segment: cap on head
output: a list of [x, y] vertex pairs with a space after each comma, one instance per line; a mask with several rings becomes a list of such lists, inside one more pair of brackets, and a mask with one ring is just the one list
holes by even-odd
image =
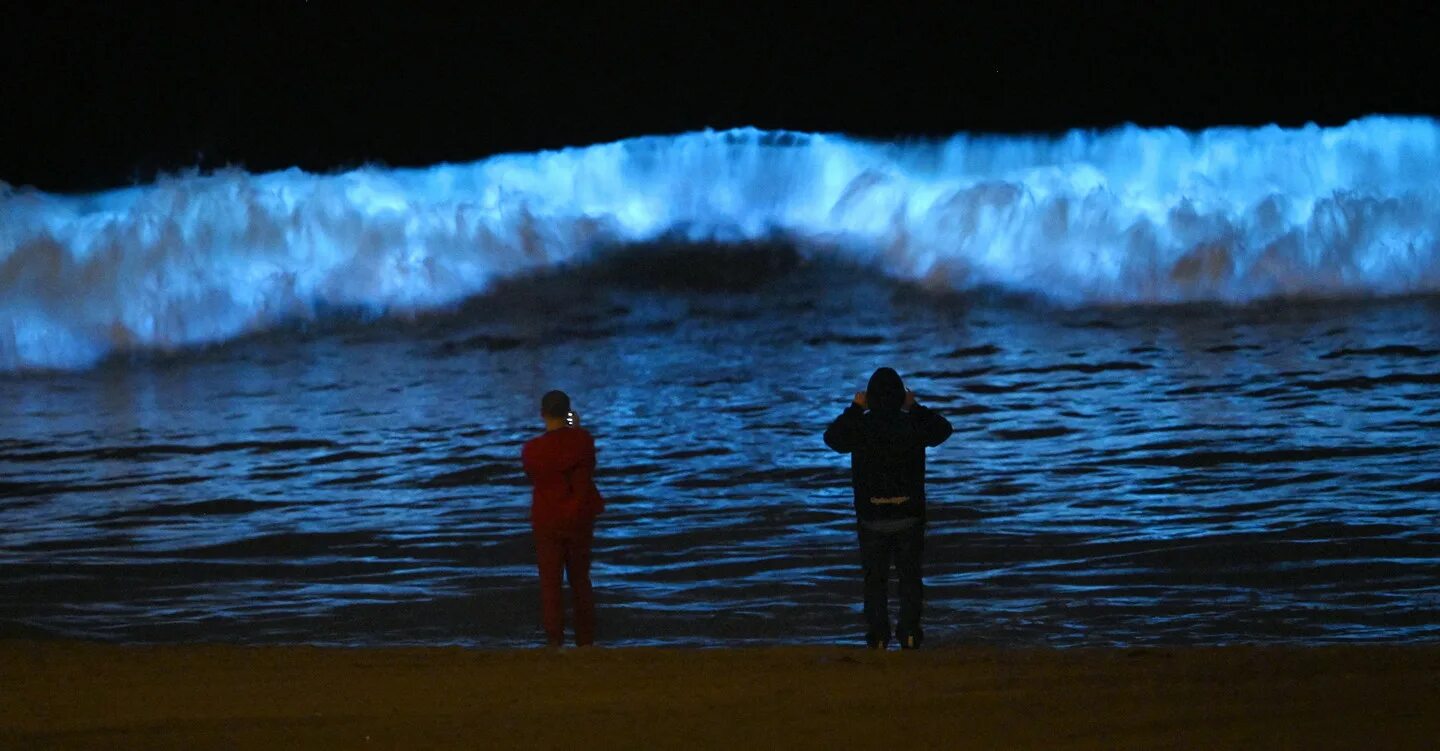
[[565, 392], [558, 390], [553, 390], [546, 393], [541, 399], [541, 411], [544, 416], [557, 419], [563, 419], [570, 411], [571, 407], [570, 398]]
[[866, 388], [866, 396], [868, 407], [873, 411], [899, 411], [904, 404], [905, 392], [903, 381], [895, 370], [888, 367], [880, 367], [872, 375]]

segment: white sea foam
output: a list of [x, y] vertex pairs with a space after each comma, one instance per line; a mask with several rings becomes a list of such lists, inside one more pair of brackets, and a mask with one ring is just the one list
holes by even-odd
[[778, 233], [879, 264], [894, 275], [962, 289], [985, 284], [1045, 297], [1065, 305], [1209, 301], [1241, 303], [1265, 297], [1389, 295], [1440, 291], [1440, 124], [1428, 119], [1375, 116], [1335, 128], [1220, 128], [1200, 132], [1132, 127], [1051, 137], [957, 136], [941, 142], [884, 143], [827, 135], [739, 130], [658, 137], [419, 169], [365, 168], [341, 174], [223, 172], [171, 177], [150, 185], [85, 196], [62, 196], [0, 186], [0, 370], [85, 367], [114, 350], [181, 347], [227, 339], [338, 305], [392, 315], [445, 306], [478, 293], [498, 278], [583, 259], [596, 246], [648, 241], [667, 234], [742, 241]]

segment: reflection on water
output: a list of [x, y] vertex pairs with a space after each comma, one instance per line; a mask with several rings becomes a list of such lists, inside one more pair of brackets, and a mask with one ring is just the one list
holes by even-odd
[[717, 644], [859, 640], [859, 576], [845, 458], [827, 451], [819, 433], [878, 365], [887, 364], [956, 425], [957, 435], [931, 454], [931, 525], [927, 546], [927, 636], [937, 643], [1153, 644], [1252, 641], [1416, 641], [1440, 636], [1440, 319], [1435, 299], [1324, 305], [1057, 311], [1011, 301], [936, 295], [823, 263], [773, 264], [751, 278], [733, 271], [743, 255], [712, 269], [656, 258], [667, 286], [609, 267], [514, 283], [450, 315], [404, 323], [339, 323], [266, 335], [215, 349], [64, 374], [6, 378], [0, 391], [0, 634], [52, 634], [119, 640], [518, 645], [539, 643], [537, 594], [518, 446], [538, 429], [537, 398], [550, 387], [568, 390], [601, 449], [600, 485], [610, 499], [595, 551], [602, 640], [613, 643]]

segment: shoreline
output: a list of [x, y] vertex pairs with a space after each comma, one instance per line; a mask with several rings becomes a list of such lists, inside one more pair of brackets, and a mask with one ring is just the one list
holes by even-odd
[[457, 648], [361, 648], [206, 645], [123, 646], [97, 643], [0, 640], [0, 748], [609, 748], [724, 747], [869, 748], [907, 746], [946, 748], [1430, 748], [1440, 733], [1440, 645], [1390, 646], [1110, 648], [965, 648], [878, 653], [851, 647], [658, 648], [485, 650]]

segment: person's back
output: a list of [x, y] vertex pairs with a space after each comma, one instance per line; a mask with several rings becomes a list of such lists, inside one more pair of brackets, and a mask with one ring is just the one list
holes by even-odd
[[882, 649], [891, 637], [886, 589], [892, 559], [899, 574], [901, 609], [897, 633], [903, 648], [917, 648], [923, 638], [919, 624], [923, 594], [921, 566], [926, 515], [925, 448], [940, 445], [953, 431], [945, 417], [916, 403], [894, 369], [880, 368], [873, 374], [866, 391], [856, 394], [853, 403], [831, 423], [824, 436], [825, 443], [836, 451], [852, 454], [852, 484], [865, 579], [865, 613], [868, 626], [867, 644]]
[[570, 409], [569, 397], [562, 392], [552, 390], [542, 398], [541, 414], [546, 426], [545, 433], [525, 443], [522, 452], [523, 467], [532, 484], [531, 522], [534, 535], [541, 586], [542, 618], [548, 645], [557, 647], [563, 645], [563, 619], [562, 579], [568, 579], [571, 590], [575, 621], [574, 635], [577, 646], [593, 645], [595, 624], [594, 603], [590, 578], [590, 560], [595, 518], [605, 507], [593, 480], [596, 459], [593, 438], [578, 423]]
[[603, 510], [603, 502], [594, 484], [595, 448], [592, 436], [584, 428], [575, 425], [549, 431], [527, 442], [522, 451], [522, 461], [533, 486], [531, 513], [532, 526], [537, 528], [578, 523], [591, 520]]

